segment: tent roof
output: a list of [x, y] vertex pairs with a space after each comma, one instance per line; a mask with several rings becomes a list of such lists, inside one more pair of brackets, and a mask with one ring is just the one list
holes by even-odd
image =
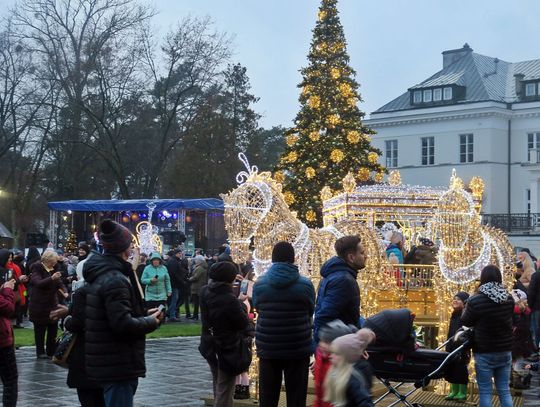
[[159, 211], [166, 210], [177, 210], [181, 209], [190, 210], [224, 210], [223, 201], [215, 198], [206, 198], [202, 199], [157, 199], [153, 200], [149, 199], [127, 200], [77, 200], [48, 202], [49, 209], [57, 211], [77, 211], [86, 212], [109, 211], [148, 211], [147, 204], [152, 201], [156, 204], [155, 210]]
[[0, 222], [0, 238], [6, 238], [13, 239], [13, 235], [10, 232], [5, 225]]

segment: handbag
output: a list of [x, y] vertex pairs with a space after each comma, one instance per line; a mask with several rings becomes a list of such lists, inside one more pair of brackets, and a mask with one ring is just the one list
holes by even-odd
[[218, 345], [216, 353], [217, 358], [218, 368], [227, 374], [233, 376], [235, 376], [247, 371], [252, 361], [252, 338], [241, 333], [240, 333], [236, 342], [235, 345], [228, 347], [222, 347]]
[[54, 354], [52, 359], [53, 363], [59, 366], [67, 369], [69, 366], [68, 359], [76, 340], [77, 334], [66, 330], [57, 338], [56, 343], [56, 350]]

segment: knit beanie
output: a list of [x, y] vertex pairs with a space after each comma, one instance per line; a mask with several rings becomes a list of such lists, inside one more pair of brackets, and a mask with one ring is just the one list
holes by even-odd
[[288, 242], [283, 241], [275, 244], [273, 248], [272, 255], [272, 262], [274, 263], [278, 262], [282, 262], [294, 264], [295, 260], [295, 254], [293, 246]]
[[132, 242], [132, 234], [127, 228], [111, 220], [104, 220], [100, 225], [99, 240], [106, 253], [116, 254], [121, 253], [128, 249]]
[[78, 247], [79, 249], [84, 251], [87, 255], [88, 254], [90, 253], [90, 249], [89, 245], [84, 242], [81, 242]]
[[346, 325], [340, 320], [336, 319], [321, 327], [318, 332], [318, 336], [320, 341], [328, 343], [332, 343], [336, 338], [349, 334], [357, 332], [359, 330], [353, 325]]
[[366, 328], [364, 328], [353, 334], [348, 334], [337, 338], [331, 343], [332, 351], [343, 356], [348, 363], [355, 363], [361, 359], [368, 345], [375, 339], [375, 335], [373, 331]]
[[209, 278], [214, 281], [218, 282], [222, 282], [231, 283], [235, 280], [237, 273], [238, 275], [238, 270], [235, 264], [227, 261], [219, 262], [213, 264], [210, 269], [209, 274]]
[[457, 297], [465, 304], [469, 297], [469, 294], [467, 292], [461, 291], [454, 296]]

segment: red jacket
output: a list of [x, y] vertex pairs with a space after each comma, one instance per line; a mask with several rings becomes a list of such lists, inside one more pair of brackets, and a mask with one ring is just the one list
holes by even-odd
[[14, 272], [14, 276], [17, 282], [15, 290], [16, 289], [17, 290], [20, 296], [20, 305], [23, 306], [26, 304], [26, 288], [25, 284], [21, 283], [19, 280], [22, 275], [22, 271], [18, 265], [11, 261], [10, 260], [7, 264], [7, 268], [13, 270]]
[[13, 345], [13, 332], [9, 318], [13, 314], [15, 307], [14, 292], [9, 288], [2, 288], [0, 291], [0, 348], [8, 347]]
[[313, 407], [332, 407], [332, 404], [324, 401], [324, 381], [327, 373], [331, 366], [330, 355], [324, 355], [318, 346], [315, 353], [314, 371], [314, 375], [315, 397]]

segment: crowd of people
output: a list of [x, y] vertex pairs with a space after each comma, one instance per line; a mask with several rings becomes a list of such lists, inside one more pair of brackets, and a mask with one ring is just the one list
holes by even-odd
[[[232, 407], [234, 399], [250, 398], [248, 371], [252, 361], [253, 342], [259, 359], [259, 402], [262, 407], [277, 407], [284, 380], [287, 406], [306, 407], [309, 372], [314, 376], [316, 407], [345, 406], [371, 407], [372, 370], [366, 349], [376, 338], [374, 332], [364, 327], [360, 311], [360, 292], [356, 276], [365, 266], [367, 256], [359, 236], [345, 236], [334, 242], [336, 255], [325, 262], [320, 271], [322, 279], [317, 291], [309, 279], [300, 275], [293, 245], [280, 241], [273, 247], [271, 268], [256, 280], [250, 263], [235, 264], [227, 244], [211, 259], [198, 252], [188, 259], [181, 249], [170, 250], [164, 257], [159, 253], [139, 253], [133, 246], [130, 230], [115, 222], [106, 219], [99, 227], [99, 242], [80, 243], [76, 257], [48, 247], [41, 254], [32, 247], [27, 254], [0, 249], [0, 375], [3, 385], [3, 406], [15, 406], [17, 401], [17, 368], [12, 329], [21, 329], [25, 314], [33, 324], [37, 359], [50, 360], [55, 354], [59, 324], [75, 337], [68, 359], [68, 387], [76, 389], [81, 406], [132, 406], [139, 379], [145, 375], [145, 335], [155, 330], [163, 323], [202, 320], [202, 329], [199, 350], [207, 362], [213, 379], [214, 406]], [[526, 249], [519, 253], [513, 290], [503, 287], [501, 271], [493, 265], [483, 268], [476, 292], [457, 292], [452, 302], [453, 311], [448, 332], [447, 352], [456, 349], [455, 335], [469, 328], [469, 341], [474, 359], [481, 407], [491, 406], [493, 380], [502, 407], [512, 406], [510, 387], [526, 388], [530, 381], [530, 370], [538, 369], [538, 346], [540, 338], [540, 275], [535, 257]], [[403, 238], [394, 233], [386, 251], [396, 264], [429, 262], [435, 250], [431, 241], [424, 241], [408, 253], [403, 250]], [[449, 400], [464, 401], [467, 397], [469, 351], [464, 351], [451, 367], [446, 377], [450, 382]], [[180, 314], [183, 305], [185, 320]]]

